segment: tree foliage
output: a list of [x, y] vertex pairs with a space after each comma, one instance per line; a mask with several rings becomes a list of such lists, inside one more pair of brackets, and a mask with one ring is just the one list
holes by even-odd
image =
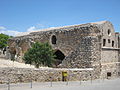
[[40, 65], [48, 66], [52, 66], [52, 65], [54, 61], [54, 56], [55, 58], [54, 54], [54, 50], [53, 52], [51, 45], [50, 47], [49, 43], [43, 43], [37, 42], [33, 44], [32, 47], [33, 48], [28, 49], [28, 50], [24, 55], [23, 60], [24, 60], [26, 64], [32, 64], [36, 66], [38, 69]]
[[11, 36], [6, 35], [1, 33], [0, 36], [0, 49], [2, 49], [6, 47], [7, 45], [8, 40]]

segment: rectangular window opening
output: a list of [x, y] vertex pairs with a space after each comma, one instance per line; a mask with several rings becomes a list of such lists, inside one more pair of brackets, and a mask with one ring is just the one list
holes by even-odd
[[110, 39], [108, 39], [108, 43], [110, 43]]
[[114, 41], [112, 41], [112, 47], [114, 47]]
[[104, 47], [106, 43], [106, 39], [103, 39], [103, 45]]
[[111, 72], [107, 72], [107, 77], [111, 77], [112, 76]]

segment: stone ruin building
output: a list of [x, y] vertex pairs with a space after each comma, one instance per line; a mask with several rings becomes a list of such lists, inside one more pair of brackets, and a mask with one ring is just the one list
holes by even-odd
[[55, 53], [58, 67], [69, 68], [93, 68], [94, 70], [94, 74], [96, 74], [99, 76], [104, 76], [104, 74], [108, 74], [106, 75], [111, 76], [120, 75], [120, 33], [114, 31], [113, 25], [108, 21], [102, 21], [100, 22], [83, 24], [79, 25], [67, 26], [55, 28], [51, 28], [38, 31], [29, 33], [29, 34], [21, 36], [15, 37], [9, 40], [9, 51], [11, 55], [11, 58], [17, 58], [15, 59], [19, 62], [23, 62], [22, 59], [22, 57], [27, 50], [31, 47], [32, 43], [37, 42], [35, 41], [42, 42], [49, 42], [54, 50], [55, 50]]

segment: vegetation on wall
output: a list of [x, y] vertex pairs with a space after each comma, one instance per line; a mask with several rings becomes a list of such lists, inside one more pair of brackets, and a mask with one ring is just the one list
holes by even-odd
[[52, 66], [52, 65], [54, 62], [54, 56], [55, 58], [54, 51], [53, 52], [52, 47], [48, 44], [50, 43], [43, 43], [37, 42], [33, 44], [32, 47], [33, 48], [28, 49], [28, 50], [24, 55], [23, 59], [27, 65], [28, 64], [34, 65], [38, 68], [42, 65], [46, 66], [50, 66], [48, 67]]
[[7, 46], [9, 45], [7, 43], [9, 38], [10, 38], [12, 37], [1, 33], [0, 36], [0, 49], [2, 49], [6, 47]]

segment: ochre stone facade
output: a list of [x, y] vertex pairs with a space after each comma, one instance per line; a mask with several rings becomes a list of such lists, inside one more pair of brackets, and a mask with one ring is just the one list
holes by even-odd
[[35, 32], [32, 32], [27, 35], [15, 37], [9, 40], [9, 50], [11, 55], [11, 59], [15, 57], [17, 61], [22, 62], [22, 57], [27, 50], [31, 47], [32, 43], [37, 42], [35, 41], [42, 42], [49, 42], [54, 50], [56, 51], [55, 53], [57, 57], [56, 59], [58, 62], [57, 66], [59, 67], [70, 68], [92, 68], [94, 69], [94, 73], [98, 78], [101, 76], [105, 76], [103, 77], [110, 76], [115, 76], [119, 75], [120, 71], [120, 35], [119, 33], [115, 33], [113, 26], [109, 21], [100, 21], [102, 22], [90, 23], [78, 25], [69, 26], [54, 28], [47, 29]]

